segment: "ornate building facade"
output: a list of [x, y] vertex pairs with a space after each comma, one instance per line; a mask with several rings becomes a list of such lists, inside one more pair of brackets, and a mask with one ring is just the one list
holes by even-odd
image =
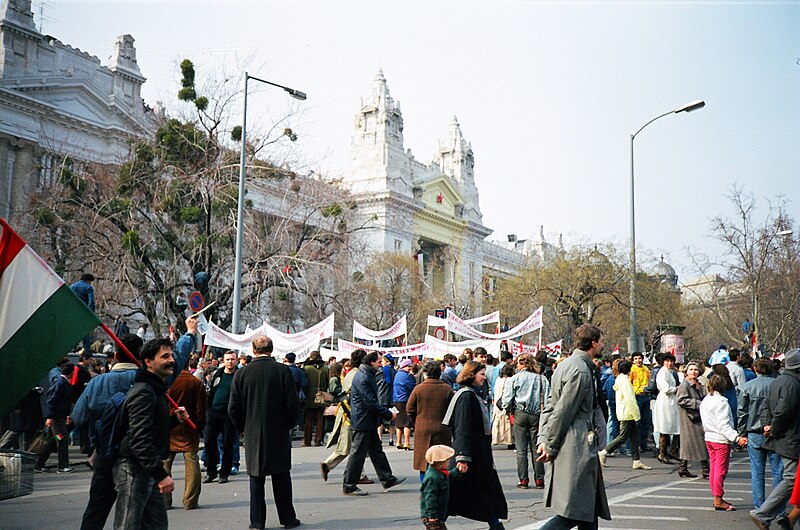
[[476, 314], [480, 312], [483, 296], [490, 294], [497, 279], [515, 274], [526, 261], [524, 253], [485, 240], [493, 231], [483, 224], [475, 178], [475, 160], [471, 145], [464, 137], [456, 116], [451, 119], [447, 137], [440, 142], [429, 163], [419, 162], [403, 144], [404, 123], [400, 105], [391, 97], [383, 71], [378, 71], [368, 96], [362, 99], [361, 107], [356, 115], [355, 130], [351, 145], [352, 161], [351, 171], [342, 179], [350, 190], [364, 218], [374, 220], [362, 234], [363, 247], [373, 252], [395, 252], [416, 256], [423, 277], [432, 291], [440, 294], [455, 307]]
[[0, 5], [0, 216], [12, 220], [17, 212], [27, 207], [27, 199], [37, 188], [53, 185], [62, 166], [80, 162], [118, 164], [128, 156], [130, 137], [150, 137], [155, 129], [154, 113], [144, 105], [139, 92], [145, 80], [137, 64], [134, 40], [129, 34], [118, 37], [108, 66], [102, 65], [99, 59], [39, 32], [34, 22], [30, 0], [1, 0]]

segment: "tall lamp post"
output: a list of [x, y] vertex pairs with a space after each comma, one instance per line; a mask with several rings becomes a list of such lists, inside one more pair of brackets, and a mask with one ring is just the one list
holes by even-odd
[[245, 72], [244, 98], [243, 119], [241, 137], [240, 167], [239, 182], [235, 260], [232, 324], [232, 333], [239, 333], [242, 274], [243, 230], [244, 212], [244, 204], [246, 169], [246, 134], [247, 112], [248, 83], [250, 79], [282, 89], [295, 99], [306, 100], [306, 94], [297, 90], [252, 76]]
[[701, 108], [705, 106], [704, 100], [695, 100], [655, 117], [646, 123], [631, 136], [631, 144], [630, 151], [631, 155], [630, 164], [630, 281], [630, 335], [628, 339], [628, 349], [629, 353], [638, 352], [643, 352], [643, 347], [640, 342], [637, 326], [636, 295], [636, 268], [635, 245], [635, 216], [634, 183], [634, 141], [637, 135], [650, 124], [657, 120], [670, 114], [676, 114], [682, 112], [690, 112]]

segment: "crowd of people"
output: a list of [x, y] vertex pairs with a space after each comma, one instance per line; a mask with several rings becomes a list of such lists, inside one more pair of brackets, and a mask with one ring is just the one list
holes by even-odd
[[[75, 436], [94, 472], [81, 529], [103, 528], [113, 509], [114, 528], [167, 528], [174, 487], [171, 472], [177, 453], [183, 454], [185, 477], [182, 504], [187, 511], [198, 507], [202, 484], [224, 484], [239, 471], [241, 445], [250, 482], [250, 528], [266, 527], [265, 477], [270, 476], [280, 524], [288, 529], [301, 525], [292, 502], [291, 453], [294, 437], [302, 428], [302, 446], [327, 446], [333, 452], [319, 464], [323, 481], [343, 461], [342, 494], [361, 497], [369, 494], [362, 486], [376, 483], [363, 470], [368, 456], [382, 487], [387, 490], [406, 481], [394, 474], [384, 448], [413, 452], [411, 467], [420, 473], [420, 516], [426, 528], [445, 529], [448, 517], [458, 516], [485, 522], [490, 529], [501, 530], [509, 510], [494, 463], [492, 444], [516, 451], [518, 489], [543, 488], [545, 503], [557, 514], [541, 528], [597, 528], [599, 519], [611, 519], [602, 474], [613, 455], [630, 455], [632, 472], [652, 470], [642, 457], [652, 453], [659, 465], [676, 466], [680, 477], [708, 479], [715, 510], [732, 511], [736, 508], [724, 499], [724, 485], [732, 450], [747, 450], [750, 460], [754, 524], [763, 530], [774, 524], [791, 529], [800, 514], [800, 507], [786, 513], [786, 502], [800, 506], [800, 482], [796, 481], [800, 444], [800, 348], [787, 352], [782, 363], [722, 346], [705, 361], [679, 364], [671, 353], [657, 354], [650, 364], [640, 352], [628, 358], [603, 354], [602, 332], [588, 323], [575, 330], [575, 350], [561, 358], [504, 352], [496, 360], [481, 347], [437, 360], [400, 359], [362, 348], [343, 358], [324, 359], [314, 351], [299, 366], [293, 352], [276, 361], [269, 337], [256, 337], [249, 355], [228, 351], [204, 356], [197, 352], [197, 320], [186, 319], [187, 332], [174, 344], [168, 339], [143, 340], [139, 335], [123, 331], [109, 367], [84, 353], [75, 365], [66, 357], [49, 373], [43, 411], [39, 406], [41, 387], [31, 391], [12, 412], [0, 448], [27, 447], [43, 423], [57, 440], [39, 456], [34, 470], [45, 473], [51, 452], [57, 451], [56, 473], [71, 473], [68, 446]], [[765, 494], [766, 465], [772, 477], [772, 492]], [[116, 409], [110, 406], [118, 392], [123, 394]]]

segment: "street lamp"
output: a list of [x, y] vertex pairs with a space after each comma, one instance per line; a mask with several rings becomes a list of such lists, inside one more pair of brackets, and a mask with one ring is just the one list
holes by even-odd
[[685, 104], [670, 111], [657, 116], [646, 123], [631, 136], [631, 146], [630, 151], [631, 155], [630, 168], [630, 290], [630, 335], [628, 339], [628, 353], [640, 352], [644, 349], [640, 344], [637, 327], [636, 296], [636, 268], [635, 245], [635, 223], [634, 190], [634, 139], [642, 130], [655, 121], [670, 114], [684, 112], [690, 112], [701, 108], [705, 106], [704, 100], [696, 100]]
[[246, 131], [248, 84], [249, 79], [283, 89], [292, 97], [299, 100], [306, 100], [306, 93], [252, 76], [245, 72], [244, 101], [241, 141], [240, 164], [237, 224], [235, 259], [235, 270], [233, 300], [232, 327], [232, 333], [238, 333], [239, 329], [241, 298], [242, 268], [243, 233], [244, 205], [246, 166]]

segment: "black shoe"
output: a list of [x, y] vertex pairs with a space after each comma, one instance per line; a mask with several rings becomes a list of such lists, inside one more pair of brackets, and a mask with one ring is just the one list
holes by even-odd
[[775, 521], [782, 530], [792, 530], [792, 526], [789, 521], [787, 516], [785, 515], [780, 515]]
[[323, 461], [320, 465], [321, 472], [322, 474], [323, 480], [327, 482], [329, 473], [330, 473], [330, 467], [324, 462]]
[[288, 529], [295, 528], [301, 525], [300, 519], [296, 519], [282, 526], [285, 528]]
[[383, 485], [384, 489], [387, 490], [404, 482], [405, 482], [406, 478], [405, 477], [401, 478], [393, 477], [393, 479], [384, 484]]
[[203, 481], [204, 484], [206, 484], [214, 482], [216, 479], [216, 477], [207, 476]]
[[346, 488], [342, 491], [344, 495], [357, 496], [365, 496], [369, 494], [357, 487], [354, 488]]
[[227, 477], [220, 477], [219, 480], [219, 484], [224, 484], [229, 482], [229, 478]]

